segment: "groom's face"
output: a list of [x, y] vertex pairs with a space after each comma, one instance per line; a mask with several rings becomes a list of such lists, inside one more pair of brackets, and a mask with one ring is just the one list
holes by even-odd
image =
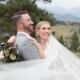
[[33, 24], [34, 24], [29, 15], [28, 14], [24, 14], [23, 16], [22, 14], [22, 25], [24, 30], [30, 33], [33, 32]]

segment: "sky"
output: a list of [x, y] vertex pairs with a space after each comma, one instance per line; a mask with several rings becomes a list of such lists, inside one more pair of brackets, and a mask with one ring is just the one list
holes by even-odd
[[48, 6], [49, 7], [56, 6], [60, 6], [66, 9], [71, 9], [69, 8], [80, 6], [80, 0], [52, 0], [52, 2], [51, 3], [47, 3], [45, 4], [42, 2], [38, 1], [37, 4], [39, 7], [44, 7]]

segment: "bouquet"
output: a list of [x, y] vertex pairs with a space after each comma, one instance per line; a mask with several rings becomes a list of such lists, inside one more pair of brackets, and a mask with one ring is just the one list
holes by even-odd
[[1, 43], [0, 45], [0, 49], [2, 53], [3, 51], [3, 55], [4, 57], [0, 59], [1, 62], [4, 63], [8, 63], [12, 62], [21, 61], [21, 55], [19, 53], [17, 46], [15, 46], [12, 44], [5, 43]]

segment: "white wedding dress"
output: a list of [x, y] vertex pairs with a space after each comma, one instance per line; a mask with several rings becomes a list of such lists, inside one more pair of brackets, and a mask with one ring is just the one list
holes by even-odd
[[0, 65], [0, 80], [80, 80], [80, 59], [70, 51], [58, 42], [55, 37], [51, 35], [49, 41], [45, 44], [47, 44], [47, 48], [46, 48], [45, 52], [44, 52], [47, 58], [43, 60], [37, 60], [27, 61], [15, 63], [7, 64]]

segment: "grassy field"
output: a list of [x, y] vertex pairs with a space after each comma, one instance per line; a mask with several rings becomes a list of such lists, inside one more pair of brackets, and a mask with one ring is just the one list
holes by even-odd
[[80, 27], [75, 25], [74, 26], [66, 25], [68, 26], [62, 25], [57, 25], [59, 26], [54, 26], [52, 27], [52, 31], [53, 31], [57, 32], [55, 34], [56, 37], [60, 37], [62, 34], [64, 38], [69, 36], [73, 36], [71, 35], [75, 32], [73, 31], [77, 31], [79, 38], [80, 36], [79, 31]]
[[72, 52], [75, 53], [80, 59], [80, 52]]
[[[57, 26], [58, 25], [52, 27], [52, 32], [55, 31], [55, 37], [58, 38], [62, 35], [65, 43], [66, 39], [66, 37], [70, 38], [74, 32], [74, 30], [75, 32], [76, 30], [79, 37], [79, 41], [80, 39], [80, 35], [79, 31], [80, 27], [76, 25], [72, 26], [68, 25], [64, 26], [66, 25], [59, 25]], [[80, 57], [80, 52], [73, 52], [79, 57]], [[69, 41], [67, 39], [68, 45], [70, 45]]]

